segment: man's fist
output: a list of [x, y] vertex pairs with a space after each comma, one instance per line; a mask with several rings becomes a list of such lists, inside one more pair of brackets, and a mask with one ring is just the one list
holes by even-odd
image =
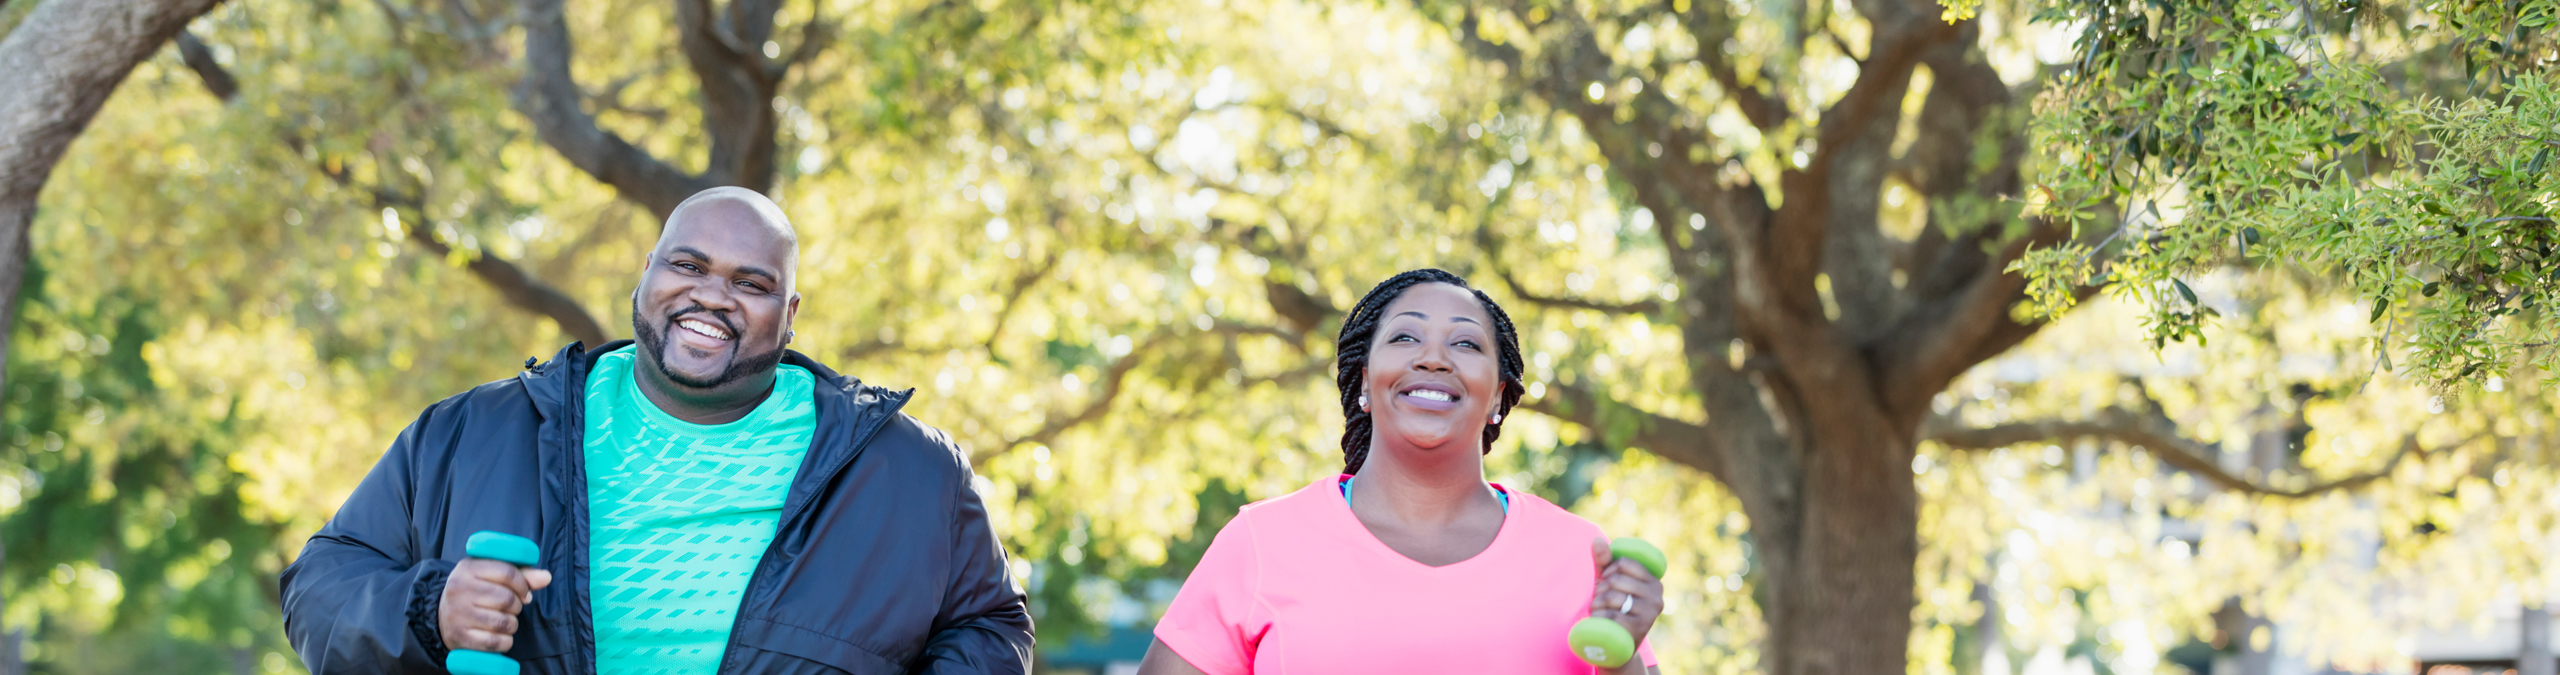
[[440, 633], [446, 648], [503, 653], [511, 648], [522, 606], [531, 602], [531, 591], [547, 586], [553, 580], [549, 571], [517, 567], [503, 562], [477, 558], [462, 560], [450, 573], [445, 584], [437, 619]]

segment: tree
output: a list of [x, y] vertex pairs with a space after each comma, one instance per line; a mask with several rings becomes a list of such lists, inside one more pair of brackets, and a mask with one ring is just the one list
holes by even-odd
[[[271, 636], [185, 630], [192, 625], [256, 627], [272, 616], [154, 602], [162, 592], [228, 592], [225, 578], [161, 573], [232, 558], [250, 578], [277, 569], [377, 454], [381, 439], [428, 401], [514, 370], [525, 356], [558, 348], [563, 333], [598, 342], [622, 295], [656, 218], [634, 212], [671, 206], [681, 191], [618, 200], [534, 130], [550, 123], [531, 84], [517, 110], [499, 93], [541, 77], [516, 78], [499, 37], [517, 14], [482, 3], [238, 7], [196, 27], [164, 63], [151, 64], [56, 188], [36, 240], [49, 269], [107, 270], [90, 282], [41, 284], [47, 339], [15, 348], [36, 372], [116, 373], [154, 383], [131, 397], [93, 377], [39, 378], [11, 386], [13, 400], [55, 403], [10, 408], [7, 465], [30, 478], [6, 485], [7, 509], [43, 507], [48, 517], [6, 520], [10, 542], [53, 542], [38, 556], [10, 560], [10, 584], [40, 592], [45, 663], [113, 669], [120, 658], [197, 663], [162, 651], [109, 654], [85, 645], [90, 634], [137, 631], [154, 640], [246, 650], [272, 649]], [[882, 357], [932, 358], [980, 343], [977, 314], [880, 321], [870, 311], [907, 313], [993, 291], [1045, 282], [1060, 253], [1035, 249], [995, 280], [969, 271], [977, 251], [950, 247], [949, 227], [879, 227], [925, 189], [895, 185], [961, 174], [942, 159], [953, 127], [1025, 108], [1025, 69], [1097, 70], [1101, 65], [1059, 55], [1097, 46], [1144, 55], [1160, 32], [1068, 4], [994, 7], [931, 2], [876, 16], [836, 3], [803, 6], [843, 20], [806, 20], [789, 32], [844, 48], [794, 47], [816, 73], [775, 106], [774, 82], [714, 103], [767, 111], [759, 130], [667, 120], [701, 92], [687, 74], [626, 53], [674, 53], [691, 35], [638, 29], [667, 18], [656, 3], [529, 4], [535, 27], [569, 25], [626, 39], [587, 41], [587, 61], [628, 65], [603, 92], [571, 87], [569, 104], [595, 110], [581, 134], [628, 138], [625, 150], [680, 157], [726, 133], [760, 168], [676, 172], [700, 180], [819, 186], [794, 208], [814, 246], [805, 272], [813, 288], [863, 288], [810, 313], [797, 346], [835, 362], [871, 359], [859, 373], [893, 372]], [[161, 505], [183, 503], [198, 491], [234, 499], [204, 503], [205, 519], [233, 515], [275, 539], [228, 555], [230, 530], [179, 525], [143, 530]], [[139, 435], [171, 441], [178, 462], [142, 462]], [[987, 208], [965, 203], [963, 232], [984, 232]], [[153, 408], [218, 411], [201, 425]], [[153, 530], [152, 556], [133, 555], [126, 541]], [[525, 323], [491, 300], [503, 300], [551, 320]], [[126, 489], [105, 489], [96, 475], [134, 473]], [[838, 246], [882, 255], [824, 255]], [[71, 530], [126, 534], [101, 540]], [[876, 274], [884, 260], [907, 270]]]
[[[764, 184], [802, 228], [805, 305], [795, 346], [873, 383], [920, 389], [908, 410], [967, 446], [1048, 638], [1136, 619], [1240, 502], [1284, 493], [1339, 470], [1329, 342], [1341, 309], [1393, 271], [1434, 264], [1469, 274], [1511, 305], [1530, 355], [1532, 397], [1490, 459], [1493, 477], [1674, 549], [1679, 612], [1657, 634], [1676, 664], [1699, 671], [1946, 668], [1986, 632], [1969, 599], [1997, 599], [2011, 645], [2067, 643], [2136, 656], [2177, 637], [2115, 638], [2119, 624], [2198, 626], [2228, 597], [2281, 622], [2298, 599], [2370, 580], [2295, 581], [2377, 531], [2389, 572], [2484, 558], [2521, 570], [2532, 531], [2500, 525], [2533, 514], [2550, 473], [2461, 442], [2532, 406], [2476, 395], [2429, 417], [2427, 391], [2371, 372], [2328, 316], [2368, 312], [2319, 275], [2278, 268], [2189, 274], [2184, 283], [2228, 318], [2210, 348], [2126, 344], [2142, 306], [2100, 298], [2055, 324], [2017, 308], [2040, 288], [2003, 267], [2069, 241], [2089, 245], [2093, 264], [2136, 259], [2107, 207], [2081, 231], [2012, 202], [2057, 162], [2024, 103], [2055, 89], [2064, 54], [2036, 59], [2040, 26], [2005, 4], [1951, 25], [1931, 6], [1335, 5], [1274, 1], [1144, 4], [465, 2], [237, 4], [199, 23], [178, 50], [142, 66], [50, 189], [34, 242], [41, 270], [107, 270], [92, 283], [38, 283], [0, 438], [0, 507], [8, 542], [61, 542], [9, 564], [5, 582], [44, 618], [44, 663], [66, 669], [197, 661], [81, 646], [101, 634], [246, 655], [273, 648], [271, 633], [219, 635], [184, 625], [271, 626], [243, 583], [278, 568], [421, 406], [620, 323], [630, 276], [667, 202], [693, 184]], [[2271, 418], [2300, 413], [2311, 434], [2267, 468], [2234, 463]], [[2022, 548], [2006, 533], [2057, 519], [2103, 526]], [[2211, 526], [2178, 557], [2156, 531], [2173, 518]], [[2277, 367], [2295, 352], [2331, 358], [2314, 376]], [[2195, 370], [2084, 367], [2130, 362], [2206, 363]], [[2095, 299], [2099, 290], [2067, 278], [2042, 290]], [[1815, 628], [1862, 638], [1813, 645]], [[193, 577], [211, 559], [238, 575]], [[144, 446], [187, 461], [141, 461]]]
[[[209, 10], [219, 0], [179, 0], [93, 3], [46, 2], [21, 17], [0, 42], [0, 88], [13, 93], [7, 101], [0, 101], [0, 367], [5, 367], [8, 340], [29, 255], [29, 231], [35, 217], [37, 200], [55, 165], [130, 70], [193, 19]], [[15, 673], [21, 666], [17, 633], [0, 634], [0, 672]]]
[[[18, 20], [0, 44], [0, 86], [14, 93], [6, 103], [0, 103], [0, 299], [0, 327], [9, 326], [27, 256], [27, 233], [36, 212], [36, 201], [54, 166], [131, 69], [155, 51], [193, 19], [211, 9], [219, 0], [185, 0], [94, 3], [45, 2]], [[6, 346], [6, 330], [0, 330], [0, 349]]]
[[[1650, 315], [1678, 329], [1694, 404], [1635, 409], [1592, 387], [1560, 386], [1529, 404], [1713, 476], [1739, 502], [1766, 573], [1760, 605], [1769, 624], [1760, 664], [1771, 673], [1894, 672], [1904, 668], [1921, 508], [1911, 468], [1922, 440], [1983, 447], [2092, 435], [2143, 444], [2156, 458], [2232, 491], [2307, 495], [2365, 485], [2392, 469], [2285, 490], [2222, 471], [2166, 417], [2128, 408], [2077, 421], [1966, 429], [1933, 425], [1932, 400], [1968, 370], [2019, 345], [2055, 315], [2020, 310], [2030, 300], [2061, 308], [2108, 280], [2157, 281], [2202, 242], [2259, 240], [2234, 228], [2172, 228], [2156, 239], [2109, 183], [2029, 186], [2047, 171], [2109, 177], [2088, 147], [2144, 149], [2177, 144], [2154, 130], [2183, 129], [2177, 106], [2227, 106], [2207, 132], [2257, 140], [2275, 136], [2233, 107], [2280, 95], [2327, 103], [2323, 113], [2379, 104], [2383, 84], [2369, 75], [2348, 89], [2325, 79], [2271, 84], [2262, 62], [2313, 56], [2280, 47], [2267, 22], [2288, 17], [2305, 27], [2330, 25], [2320, 9], [2276, 2], [2229, 10], [2205, 3], [2159, 7], [2171, 23], [2153, 24], [2116, 2], [2000, 7], [2004, 15], [2086, 21], [2085, 58], [2048, 76], [2112, 93], [2087, 104], [2119, 117], [2045, 115], [2046, 126], [2027, 125], [2027, 101], [2046, 94], [2046, 75], [2003, 74], [1979, 21], [1928, 2], [1850, 2], [1842, 13], [1820, 3], [1755, 6], [1688, 1], [1661, 3], [1416, 4], [1509, 91], [1575, 123], [1629, 199], [1663, 225], [1652, 229], [1678, 289], [1678, 301], [1571, 296], [1513, 284], [1516, 294], [1556, 309]], [[2294, 195], [2347, 199], [2361, 187], [2335, 162], [2285, 177], [2300, 155], [2235, 143], [2197, 144], [2161, 161], [2197, 170], [2177, 186], [2281, 204]], [[2452, 54], [2382, 49], [2331, 56], [2369, 74], [2371, 58], [2411, 58], [2408, 88], [2433, 87], [2426, 60], [2469, 53], [2528, 63], [2545, 53], [2513, 38], [2547, 22], [2543, 9], [2497, 9], [2449, 18], [2470, 36], [2506, 31], [2505, 48], [2475, 36]], [[2447, 115], [2437, 133], [2486, 149], [2501, 129], [2545, 122], [2539, 90], [2519, 83], [2512, 125]], [[2190, 74], [2189, 61], [2163, 55], [2248, 35], [2264, 47], [2222, 49], [2219, 79]], [[2095, 263], [2129, 270], [2106, 277], [2019, 274], [2018, 267]], [[1906, 189], [1930, 205], [1915, 228], [1884, 209], [1887, 194]], [[2518, 291], [2467, 295], [2468, 318], [2505, 312]], [[2528, 186], [2544, 178], [2511, 143], [2500, 163]], [[2434, 331], [2437, 352], [2470, 352], [2476, 332]], [[2210, 98], [2153, 82], [2193, 76]], [[2382, 10], [2355, 5], [2334, 21], [2356, 25]], [[2370, 258], [2376, 245], [2328, 249], [2337, 258]], [[2534, 207], [2506, 222], [2519, 229], [2543, 222]], [[2194, 292], [2176, 284], [2183, 300], [2180, 317], [2196, 316]], [[2168, 108], [2151, 127], [2127, 123], [2121, 114], [2155, 114]], [[2512, 346], [2477, 352], [2492, 363], [2511, 357]], [[2405, 139], [2426, 122], [2405, 118], [2396, 128]], [[2257, 183], [2211, 184], [2212, 176], [2247, 176]], [[2297, 144], [2330, 142], [2289, 128]], [[2267, 218], [2294, 217], [2299, 211], [2268, 207]], [[2411, 185], [2409, 195], [2447, 186]], [[2061, 125], [2080, 133], [2035, 133]]]
[[[2019, 190], [2028, 147], [2012, 121], [2018, 95], [1982, 53], [1980, 30], [1970, 22], [1949, 22], [1928, 2], [1858, 2], [1849, 16], [1815, 4], [1786, 5], [1760, 19], [1722, 2], [1586, 4], [1486, 7], [1426, 3], [1417, 7], [1518, 94], [1578, 123], [1617, 182], [1662, 225], [1653, 228], [1679, 291], [1674, 303], [1555, 297], [1542, 304], [1656, 314], [1678, 329], [1698, 408], [1662, 411], [1632, 409], [1589, 387], [1558, 386], [1531, 407], [1599, 429], [1631, 416], [1634, 444], [1715, 477], [1740, 502], [1765, 571], [1763, 668], [1772, 673], [1890, 672], [1903, 669], [1911, 616], [1920, 506], [1910, 467], [1934, 396], [1970, 367], [2015, 346], [2043, 324], [2010, 315], [2027, 285], [2004, 268], [2025, 250], [2071, 238], [2059, 224], [2006, 218], [1988, 205]], [[1945, 203], [1909, 238], [1889, 237], [1880, 213], [1889, 182]], [[1856, 70], [1843, 89], [1816, 72], [1843, 65]], [[1748, 124], [1710, 126], [1730, 109]], [[1915, 92], [1912, 74], [1925, 66], [1931, 85]], [[1733, 49], [1745, 38], [1777, 50]], [[1907, 149], [1895, 141], [1905, 127], [1914, 128]], [[1640, 30], [1650, 39], [1631, 46], [1624, 37]]]

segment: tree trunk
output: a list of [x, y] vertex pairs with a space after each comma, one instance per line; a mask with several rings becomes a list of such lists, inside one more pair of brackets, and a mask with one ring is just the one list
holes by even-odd
[[2516, 662], [2516, 675], [2554, 675], [2556, 663], [2551, 644], [2552, 631], [2549, 612], [2539, 598], [2528, 598], [2526, 606], [2521, 608], [2519, 620], [2520, 644]]
[[[1975, 623], [1973, 648], [1968, 656], [1973, 660], [1972, 668], [1958, 670], [1973, 675], [2011, 675], [2012, 670], [2007, 658], [2003, 621], [1998, 595], [1993, 584], [1997, 574], [1976, 581], [1972, 597], [1982, 608], [1982, 613]], [[1996, 556], [1992, 556], [1993, 564], [1987, 565], [1986, 569], [1997, 570]]]
[[13, 334], [21, 287], [29, 259], [31, 243], [31, 224], [36, 211], [34, 195], [29, 193], [23, 199], [0, 196], [0, 384], [5, 384], [10, 339]]
[[[1919, 550], [1917, 493], [1910, 467], [1915, 430], [1901, 428], [1875, 407], [1856, 403], [1867, 396], [1835, 396], [1816, 406], [1800, 406], [1794, 431], [1804, 439], [1801, 512], [1790, 529], [1754, 517], [1753, 533], [1770, 551], [1762, 556], [1769, 566], [1768, 634], [1763, 667], [1771, 675], [1856, 675], [1904, 673], [1915, 590], [1914, 571]], [[1769, 537], [1784, 528], [1794, 532], [1781, 537]]]
[[[37, 211], [37, 200], [53, 168], [130, 71], [220, 0], [54, 0], [37, 5], [0, 43], [0, 107], [0, 385], [4, 385], [9, 341], [13, 331], [19, 291], [30, 252], [30, 229]], [[0, 625], [0, 673], [23, 673], [17, 634]]]
[[2269, 675], [2273, 667], [2274, 627], [2268, 619], [2248, 613], [2239, 599], [2235, 597], [2227, 600], [2213, 616], [2222, 639], [2220, 646], [2232, 653], [2223, 663], [2216, 663], [2215, 675]]
[[0, 91], [10, 95], [0, 98], [0, 368], [5, 368], [9, 327], [13, 326], [16, 294], [28, 256], [29, 228], [36, 212], [36, 200], [55, 165], [128, 73], [196, 17], [210, 10], [219, 0], [55, 0], [38, 5], [0, 43]]
[[[0, 675], [24, 675], [26, 671], [22, 647], [22, 632], [15, 630], [10, 630], [0, 627]], [[6, 608], [4, 589], [0, 589], [0, 608]], [[0, 560], [5, 560], [5, 545], [0, 545]]]

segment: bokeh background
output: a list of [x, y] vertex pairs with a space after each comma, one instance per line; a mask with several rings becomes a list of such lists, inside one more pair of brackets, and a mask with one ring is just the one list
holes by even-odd
[[[2024, 178], [2089, 162], [2052, 129], [2054, 77], [2090, 56], [2090, 18], [2158, 21], [2178, 3], [1921, 5], [1775, 0], [1416, 2], [961, 0], [232, 0], [131, 73], [42, 193], [0, 403], [0, 670], [43, 673], [300, 673], [281, 631], [276, 575], [422, 407], [577, 341], [629, 336], [629, 291], [666, 208], [697, 186], [745, 183], [782, 203], [803, 236], [798, 348], [854, 377], [919, 393], [907, 410], [965, 445], [1039, 625], [1044, 672], [1123, 672], [1210, 536], [1245, 503], [1283, 494], [1340, 469], [1331, 355], [1341, 311], [1392, 272], [1433, 265], [1468, 275], [1510, 308], [1530, 359], [1531, 400], [1489, 455], [1489, 476], [1672, 551], [1671, 610], [1652, 636], [1666, 673], [1762, 671], [1773, 563], [1738, 490], [1701, 459], [1740, 399], [1785, 433], [1852, 398], [1785, 392], [1784, 335], [1715, 332], [1736, 259], [1705, 254], [1733, 213], [1671, 205], [1682, 186], [1765, 187], [1772, 205], [1822, 200], [1865, 228], [1834, 255], [1873, 275], [1808, 274], [1817, 316], [1848, 324], [1881, 301], [1892, 318], [1939, 311], [1890, 298], [1932, 284], [1932, 252], [1976, 249], [1969, 267], [1998, 273], [2030, 241], [2125, 247], [2116, 229], [2175, 222], [2137, 192], [2106, 201], [2106, 227], [2050, 228]], [[2247, 258], [2128, 293], [2084, 291], [2049, 324], [2025, 309], [1988, 315], [2017, 333], [1964, 354], [1885, 458], [1913, 490], [1911, 577], [1907, 635], [1814, 635], [1799, 640], [1892, 644], [1911, 675], [2498, 671], [2551, 659], [2544, 602], [2560, 498], [2551, 395], [2531, 348], [2449, 380], [2393, 366], [2385, 308], [2334, 269]], [[2491, 93], [2458, 85], [2466, 36], [2423, 32], [2460, 14], [2437, 6], [2355, 10], [2343, 27], [2268, 26], [2395, 74], [2382, 103]], [[1842, 99], [1868, 94], [1888, 119], [1861, 158], [1818, 147]], [[1962, 18], [1936, 52], [1893, 52], [1899, 30]], [[2160, 342], [2162, 301], [2217, 319]], [[1826, 192], [1789, 181], [1834, 160], [1855, 185]], [[1905, 82], [1875, 92], [1861, 83], [1899, 59]], [[0, 33], [41, 2], [0, 2]], [[1803, 498], [1850, 504], [1874, 495], [1815, 491]]]

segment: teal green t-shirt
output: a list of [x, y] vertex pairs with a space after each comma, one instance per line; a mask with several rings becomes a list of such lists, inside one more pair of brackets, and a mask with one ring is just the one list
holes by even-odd
[[591, 373], [585, 395], [585, 457], [592, 533], [590, 583], [599, 675], [711, 675], [719, 665], [744, 592], [761, 557], [774, 536], [789, 487], [810, 444], [815, 424], [813, 376], [802, 367], [780, 365], [773, 394], [743, 419], [711, 427], [685, 422], [662, 411], [639, 391], [633, 371], [637, 350], [627, 346], [600, 357]]

